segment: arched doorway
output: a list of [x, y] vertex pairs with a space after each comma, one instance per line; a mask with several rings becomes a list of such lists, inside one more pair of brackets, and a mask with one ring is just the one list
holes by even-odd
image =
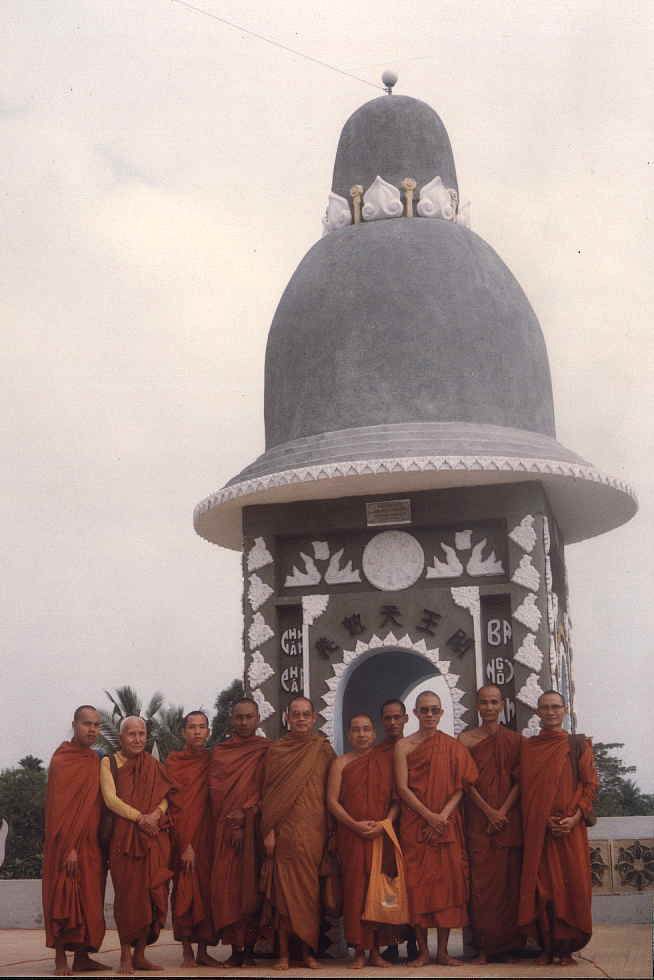
[[359, 658], [342, 679], [341, 686], [342, 696], [336, 699], [334, 717], [334, 748], [339, 754], [347, 749], [346, 731], [350, 718], [358, 712], [367, 713], [374, 719], [380, 735], [379, 710], [384, 701], [396, 697], [409, 703], [407, 707], [411, 711], [418, 689], [429, 687], [429, 681], [440, 697], [449, 715], [454, 714], [449, 689], [437, 666], [430, 660], [411, 650], [394, 648], [372, 649]]

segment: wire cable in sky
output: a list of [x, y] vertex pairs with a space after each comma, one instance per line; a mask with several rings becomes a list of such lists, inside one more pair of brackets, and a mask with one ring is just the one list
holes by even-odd
[[215, 20], [231, 28], [243, 33], [309, 61], [381, 91], [384, 87], [311, 56], [235, 23], [212, 12], [194, 5], [184, 0], [171, 0], [172, 3], [178, 4], [198, 13]]

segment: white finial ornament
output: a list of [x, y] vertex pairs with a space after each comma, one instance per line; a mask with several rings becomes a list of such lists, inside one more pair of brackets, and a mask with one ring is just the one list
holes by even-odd
[[387, 94], [391, 95], [393, 87], [397, 83], [398, 79], [397, 73], [391, 70], [385, 70], [382, 75], [382, 81], [385, 87]]

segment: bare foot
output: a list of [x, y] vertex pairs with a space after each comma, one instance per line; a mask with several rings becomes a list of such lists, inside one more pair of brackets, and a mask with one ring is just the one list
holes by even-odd
[[479, 953], [475, 958], [466, 961], [468, 965], [488, 965], [488, 959], [485, 953]]
[[219, 966], [223, 965], [222, 963], [210, 955], [208, 952], [205, 951], [201, 953], [199, 951], [194, 962], [198, 965], [205, 966]]
[[243, 966], [244, 956], [242, 951], [238, 950], [234, 950], [228, 959], [220, 964], [223, 968], [235, 968]]
[[74, 955], [72, 967], [75, 972], [86, 972], [103, 971], [110, 972], [110, 968], [98, 961], [91, 959], [85, 951]]
[[145, 971], [159, 971], [163, 969], [163, 967], [150, 961], [144, 956], [138, 957], [134, 954], [133, 959], [133, 964], [135, 969]]
[[551, 954], [543, 953], [539, 957], [532, 961], [534, 966], [551, 965], [553, 961]]
[[66, 957], [64, 955], [64, 962], [62, 963], [55, 960], [55, 965], [54, 976], [71, 976], [72, 972], [68, 964]]
[[438, 954], [435, 962], [439, 965], [444, 966], [456, 967], [460, 967], [464, 965], [463, 961], [453, 957], [446, 953], [442, 954]]
[[289, 968], [289, 961], [288, 957], [282, 957], [273, 964], [272, 969], [276, 971], [287, 971]]
[[121, 957], [117, 973], [121, 975], [126, 975], [130, 976], [134, 975], [135, 970], [133, 965], [131, 956], [125, 957]]
[[348, 968], [352, 970], [358, 970], [362, 969], [365, 965], [365, 956], [362, 952], [354, 956], [352, 960], [348, 964]]
[[378, 968], [391, 968], [392, 964], [384, 959], [382, 955], [378, 952], [372, 951], [369, 957], [369, 965]]
[[426, 966], [430, 964], [430, 959], [428, 951], [418, 953], [417, 957], [410, 961], [412, 968], [420, 968]]
[[320, 965], [316, 959], [310, 954], [306, 954], [303, 958], [303, 965], [307, 968], [313, 970], [317, 970], [321, 969]]
[[576, 966], [576, 961], [573, 956], [569, 955], [559, 956], [558, 965], [562, 967]]

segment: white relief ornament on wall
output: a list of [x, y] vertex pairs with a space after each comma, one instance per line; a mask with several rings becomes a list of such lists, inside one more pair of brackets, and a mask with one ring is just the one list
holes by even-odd
[[303, 622], [305, 626], [311, 626], [326, 610], [328, 606], [330, 597], [322, 594], [315, 594], [302, 597]]
[[536, 639], [533, 633], [529, 632], [525, 636], [519, 648], [514, 657], [516, 661], [530, 668], [538, 673], [542, 670], [543, 654], [538, 647], [536, 643]]
[[484, 538], [473, 547], [471, 556], [465, 569], [470, 576], [482, 576], [504, 574], [504, 569], [501, 561], [497, 559], [493, 550], [490, 553], [485, 559], [482, 559], [483, 550], [487, 543], [487, 539]]
[[518, 566], [512, 576], [510, 580], [534, 592], [538, 592], [540, 585], [540, 574], [533, 564], [532, 559], [528, 553], [522, 556]]
[[540, 625], [541, 619], [541, 613], [536, 602], [536, 595], [532, 594], [528, 594], [514, 612], [512, 616], [516, 619], [530, 630], [537, 631]]
[[263, 582], [261, 578], [254, 572], [249, 578], [248, 587], [248, 600], [253, 612], [256, 612], [268, 599], [272, 595], [274, 590], [270, 586]]
[[461, 531], [455, 532], [455, 548], [458, 550], [469, 550], [472, 546], [472, 530], [463, 530]]
[[517, 694], [517, 698], [525, 704], [534, 709], [538, 707], [538, 699], [544, 693], [540, 686], [536, 672], [528, 675], [526, 682]]
[[530, 718], [526, 727], [522, 731], [523, 737], [528, 738], [536, 736], [541, 733], [541, 726], [539, 716], [534, 714]]
[[450, 578], [457, 577], [463, 574], [464, 568], [455, 551], [452, 547], [443, 542], [440, 542], [440, 547], [447, 558], [445, 562], [440, 561], [438, 557], [434, 555], [432, 565], [427, 567], [426, 574], [426, 579], [443, 578]]
[[322, 220], [323, 226], [323, 234], [337, 230], [352, 224], [352, 216], [349, 201], [343, 197], [331, 191], [328, 196], [328, 201], [325, 214]]
[[250, 650], [254, 650], [258, 647], [262, 645], [274, 636], [274, 632], [265, 621], [263, 615], [258, 611], [254, 616], [249, 628], [248, 635]]
[[322, 573], [316, 564], [316, 561], [330, 561], [324, 575], [324, 581], [329, 584], [356, 583], [361, 582], [361, 573], [353, 568], [352, 561], [348, 560], [345, 565], [341, 566], [341, 562], [345, 549], [341, 548], [330, 557], [330, 550], [329, 543], [325, 541], [313, 541], [312, 546], [314, 554], [313, 558], [300, 551], [300, 558], [304, 564], [304, 571], [300, 570], [298, 566], [294, 565], [291, 572], [285, 579], [284, 587], [297, 587], [318, 585], [323, 579]]
[[458, 201], [458, 196], [456, 190], [444, 186], [440, 176], [436, 176], [421, 188], [419, 201], [416, 209], [419, 216], [425, 218], [439, 218], [451, 221], [455, 219]]
[[526, 515], [517, 526], [512, 529], [508, 536], [512, 540], [524, 551], [529, 554], [533, 551], [537, 539], [534, 527], [534, 519], [533, 515]]
[[251, 691], [260, 686], [274, 674], [274, 670], [264, 659], [260, 651], [255, 651], [252, 655], [251, 661], [248, 670], [248, 680]]
[[399, 189], [385, 180], [378, 174], [375, 179], [364, 195], [364, 205], [362, 211], [363, 219], [368, 221], [402, 216], [404, 210]]
[[253, 546], [248, 553], [247, 558], [247, 567], [249, 572], [256, 571], [273, 563], [274, 560], [266, 545], [263, 537], [256, 537]]
[[252, 698], [256, 702], [259, 712], [260, 720], [265, 721], [275, 713], [275, 709], [265, 698], [261, 690], [256, 689], [252, 694]]
[[422, 547], [416, 538], [407, 532], [394, 530], [377, 533], [364, 547], [362, 559], [363, 572], [369, 582], [378, 589], [384, 591], [396, 591], [408, 588], [420, 578], [423, 572], [425, 561]]

